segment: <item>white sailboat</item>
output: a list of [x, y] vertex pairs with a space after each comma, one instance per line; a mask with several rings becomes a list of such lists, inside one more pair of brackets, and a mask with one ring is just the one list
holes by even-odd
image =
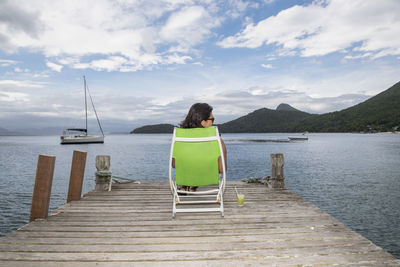
[[[100, 143], [104, 143], [104, 134], [99, 120], [89, 91], [86, 82], [85, 76], [83, 76], [84, 80], [85, 105], [86, 128], [70, 128], [65, 130], [63, 134], [60, 138], [61, 140], [61, 144], [79, 144]], [[102, 134], [100, 137], [100, 135], [94, 136], [96, 135], [88, 135], [88, 127], [87, 104], [87, 94], [88, 92], [92, 105], [93, 109], [95, 113], [98, 124]]]

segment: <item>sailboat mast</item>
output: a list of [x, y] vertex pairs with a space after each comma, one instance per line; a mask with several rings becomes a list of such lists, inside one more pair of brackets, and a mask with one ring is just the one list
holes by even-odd
[[85, 101], [85, 110], [86, 126], [86, 136], [88, 133], [88, 125], [87, 110], [87, 102], [86, 89], [87, 91], [86, 86], [86, 81], [85, 76], [83, 76], [84, 80], [84, 85]]

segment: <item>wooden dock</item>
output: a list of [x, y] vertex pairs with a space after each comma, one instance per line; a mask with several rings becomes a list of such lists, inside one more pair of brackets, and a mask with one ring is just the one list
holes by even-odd
[[[365, 238], [351, 230], [313, 205], [286, 189], [269, 189], [263, 185], [234, 182], [228, 183], [225, 195], [225, 218], [221, 217], [219, 213], [177, 214], [177, 218], [171, 219], [172, 201], [168, 182], [137, 183], [113, 185], [112, 192], [89, 192], [81, 200], [68, 203], [52, 213], [46, 220], [36, 220], [8, 236], [0, 238], [0, 266], [164, 266], [331, 266], [400, 266], [400, 261]], [[245, 206], [237, 207], [234, 189], [234, 185], [245, 194]]]

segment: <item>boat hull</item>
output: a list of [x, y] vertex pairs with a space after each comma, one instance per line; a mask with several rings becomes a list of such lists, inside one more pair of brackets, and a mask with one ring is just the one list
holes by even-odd
[[81, 144], [100, 143], [104, 143], [104, 136], [62, 136], [61, 139], [61, 144]]
[[306, 137], [289, 137], [289, 140], [294, 141], [305, 141], [309, 139]]

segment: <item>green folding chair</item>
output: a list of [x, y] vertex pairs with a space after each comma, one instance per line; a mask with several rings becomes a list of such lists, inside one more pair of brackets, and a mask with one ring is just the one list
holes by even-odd
[[[174, 128], [170, 153], [169, 172], [170, 185], [173, 198], [173, 217], [175, 217], [177, 212], [220, 212], [224, 217], [223, 194], [225, 189], [226, 177], [226, 167], [219, 133], [216, 125], [208, 128], [190, 128], [192, 129]], [[207, 190], [201, 190], [202, 188], [195, 192], [179, 190], [177, 186], [198, 186], [200, 187], [207, 186]], [[221, 176], [219, 172], [218, 161], [219, 156], [222, 159], [223, 171]], [[172, 174], [172, 158], [175, 158], [175, 181]], [[215, 204], [219, 207], [204, 207], [204, 204]], [[177, 206], [186, 206], [189, 204], [191, 208], [177, 208]], [[194, 207], [198, 204], [203, 204], [202, 207]]]

